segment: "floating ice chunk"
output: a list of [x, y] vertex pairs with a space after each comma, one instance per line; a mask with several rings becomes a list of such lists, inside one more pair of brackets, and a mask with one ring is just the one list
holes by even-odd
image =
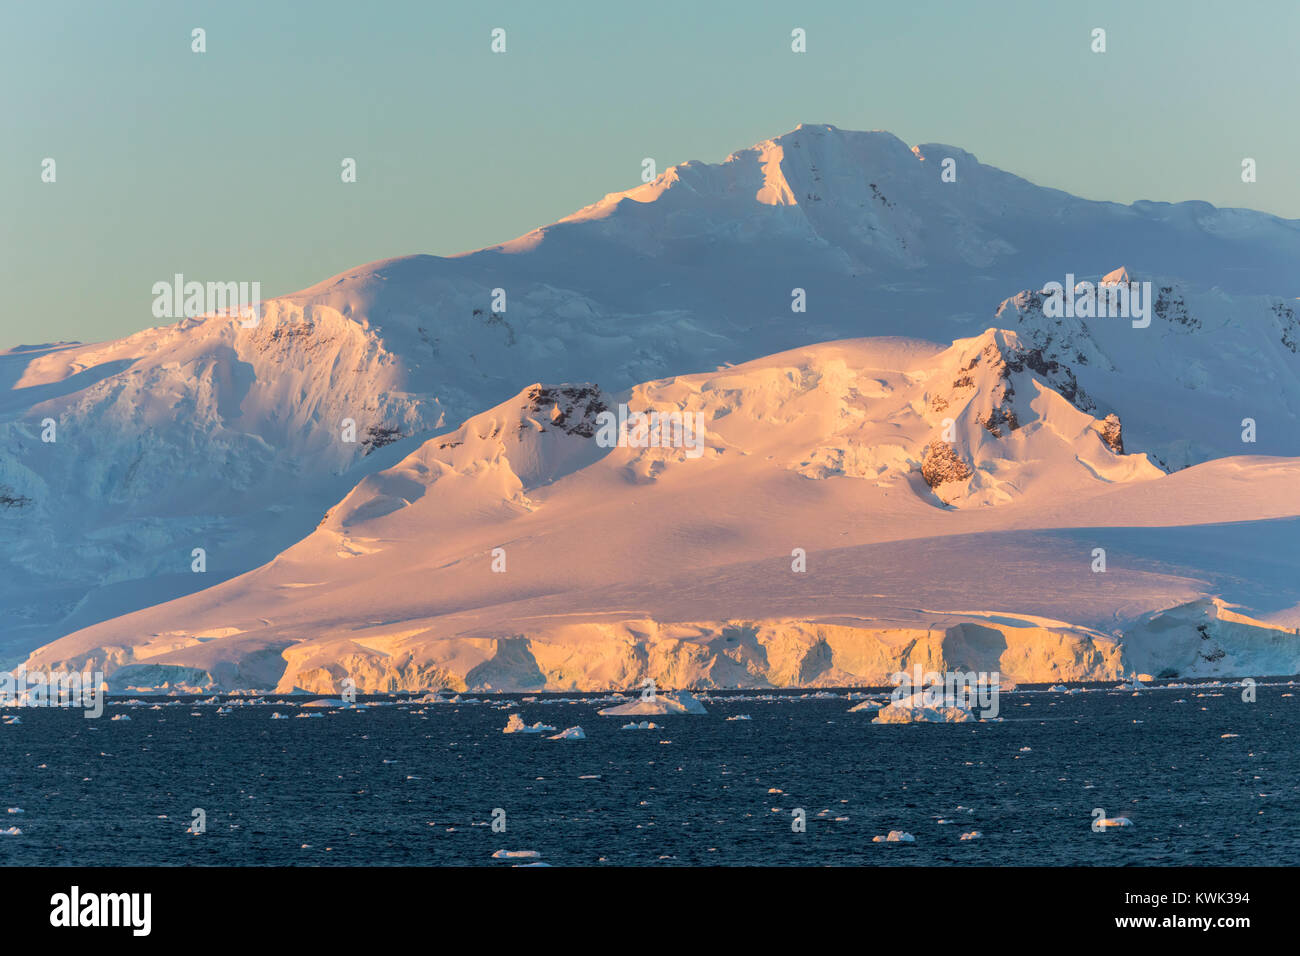
[[873, 836], [873, 842], [904, 842], [911, 843], [915, 842], [915, 838], [912, 834], [899, 830], [891, 830], [887, 836]]
[[750, 715], [746, 714], [738, 714], [726, 718], [727, 721], [748, 721], [752, 719]]
[[655, 723], [647, 721], [642, 721], [640, 722], [630, 722], [622, 726], [622, 730], [653, 729], [657, 729], [657, 725]]
[[1129, 827], [1134, 825], [1130, 819], [1126, 817], [1118, 817], [1116, 818], [1102, 818], [1095, 821], [1097, 827]]
[[512, 713], [505, 728], [503, 729], [503, 733], [509, 734], [514, 733], [541, 733], [545, 731], [556, 731], [556, 727], [548, 725], [538, 722], [532, 725], [525, 724], [518, 713]]
[[22, 834], [21, 828], [16, 827], [12, 827], [5, 829], [0, 829], [0, 835], [11, 836], [17, 836]]
[[639, 698], [627, 703], [603, 709], [597, 712], [603, 716], [682, 714], [708, 714], [701, 702], [686, 690], [674, 692], [662, 693], [643, 699]]
[[1055, 684], [1048, 688], [1048, 692], [1069, 692], [1069, 688], [1064, 685], [1059, 684]]
[[16, 807], [11, 807], [6, 809], [9, 814], [21, 814], [25, 812], [22, 808]]
[[982, 831], [974, 830], [967, 833], [961, 834], [960, 839], [963, 841], [967, 841], [982, 838]]
[[1020, 753], [1032, 752], [1032, 748], [1027, 746], [1020, 748]]
[[116, 714], [110, 719], [113, 721], [127, 721], [131, 720], [130, 716], [123, 714]]
[[579, 726], [567, 728], [563, 731], [547, 738], [552, 740], [571, 739], [586, 739], [585, 731]]
[[867, 699], [850, 708], [848, 712], [868, 712], [878, 710], [883, 707], [883, 703], [880, 701]]
[[493, 859], [533, 859], [540, 858], [542, 854], [538, 851], [534, 850], [511, 850], [499, 849], [492, 854]]
[[[273, 712], [270, 719], [288, 719], [278, 712]], [[117, 719], [116, 717], [113, 719]]]
[[976, 720], [973, 713], [959, 703], [955, 697], [937, 697], [934, 691], [924, 690], [892, 702], [881, 708], [872, 722], [880, 724], [921, 722], [960, 722]]
[[1233, 738], [1239, 737], [1239, 735], [1234, 733], [1226, 733], [1222, 734], [1220, 739], [1224, 739]]

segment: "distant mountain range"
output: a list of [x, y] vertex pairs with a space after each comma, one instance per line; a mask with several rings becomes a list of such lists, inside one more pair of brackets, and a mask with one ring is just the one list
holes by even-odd
[[[1132, 671], [1228, 674], [1300, 672], [1300, 547], [1295, 542], [1300, 503], [1300, 222], [1197, 203], [1098, 204], [1036, 186], [945, 145], [907, 146], [891, 135], [807, 125], [711, 165], [690, 162], [514, 241], [451, 259], [420, 256], [374, 263], [265, 304], [257, 327], [210, 315], [98, 345], [23, 346], [0, 354], [0, 664], [33, 666], [100, 666], [115, 687], [335, 689], [345, 675], [367, 690], [445, 686], [492, 689], [625, 687], [649, 675], [661, 686], [876, 683], [908, 662], [1001, 671], [1022, 680], [1110, 679]], [[609, 447], [597, 439], [599, 415], [622, 407], [702, 415], [704, 449]], [[1066, 280], [1150, 283], [1150, 321], [1056, 315], [1041, 289]], [[58, 440], [40, 440], [50, 418]]]

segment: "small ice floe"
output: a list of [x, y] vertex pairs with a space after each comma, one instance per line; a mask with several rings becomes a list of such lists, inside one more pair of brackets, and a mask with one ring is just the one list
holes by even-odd
[[1096, 827], [1130, 827], [1134, 825], [1130, 819], [1126, 817], [1107, 818], [1103, 817], [1095, 821]]
[[1032, 752], [1032, 748], [1027, 746], [1020, 748], [1019, 752], [1024, 753]]
[[295, 718], [323, 718], [325, 714], [317, 713], [299, 713], [294, 715]]
[[530, 725], [525, 724], [518, 713], [512, 713], [509, 718], [507, 725], [502, 732], [507, 734], [520, 733], [541, 733], [545, 731], [556, 731], [556, 727], [544, 724], [540, 722]]
[[967, 833], [963, 833], [959, 836], [962, 841], [968, 841], [982, 838], [982, 832], [977, 830], [973, 830]]
[[598, 711], [599, 715], [605, 716], [683, 714], [708, 714], [701, 702], [688, 691], [681, 690], [675, 692], [659, 693]]
[[497, 859], [533, 859], [540, 858], [542, 854], [538, 851], [534, 850], [511, 850], [499, 849], [492, 854], [492, 858]]
[[1068, 692], [1069, 688], [1064, 685], [1060, 684], [1056, 684], [1048, 687], [1048, 692]]
[[883, 706], [883, 702], [876, 700], [867, 699], [849, 709], [848, 713], [859, 712], [868, 712], [880, 710]]
[[939, 696], [935, 691], [927, 689], [891, 702], [882, 708], [872, 722], [879, 724], [926, 722], [957, 722], [972, 721], [976, 719], [971, 711], [959, 703], [956, 697]]
[[1233, 733], [1226, 733], [1221, 735], [1221, 739], [1237, 738], [1240, 735]]
[[22, 808], [16, 807], [7, 808], [7, 813], [12, 814], [22, 814], [25, 812]]
[[9, 836], [17, 836], [22, 834], [21, 828], [16, 827], [9, 827], [11, 828], [0, 829], [0, 835]]
[[516, 868], [537, 867], [551, 867], [551, 864], [541, 861], [535, 861], [530, 863], [514, 864], [512, 865]]
[[783, 789], [777, 788], [769, 788], [768, 793], [771, 794], [777, 794], [784, 793]]
[[915, 838], [912, 834], [899, 830], [891, 830], [886, 837], [878, 835], [873, 837], [873, 842], [879, 843], [884, 842], [900, 842], [915, 843]]
[[21, 724], [21, 718], [15, 715], [5, 715], [2, 722], [6, 725], [14, 725]]
[[582, 740], [580, 739], [586, 739], [585, 731], [579, 726], [568, 728], [557, 734], [547, 737], [551, 740], [572, 739]]
[[278, 712], [273, 712], [270, 719], [288, 719]]
[[578, 779], [588, 780], [589, 779], [601, 779], [603, 775], [599, 774], [588, 774], [584, 775], [580, 775]]
[[657, 729], [657, 725], [655, 723], [647, 721], [642, 721], [640, 722], [630, 722], [622, 726], [622, 730], [653, 729]]
[[127, 721], [131, 720], [130, 716], [123, 714], [116, 714], [110, 719], [113, 721]]
[[750, 715], [746, 714], [738, 714], [726, 718], [727, 721], [748, 721], [752, 719]]

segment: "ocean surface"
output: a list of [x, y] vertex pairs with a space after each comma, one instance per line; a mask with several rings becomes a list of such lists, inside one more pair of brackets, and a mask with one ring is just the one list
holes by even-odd
[[[877, 725], [844, 694], [722, 692], [702, 697], [709, 715], [600, 717], [609, 697], [501, 695], [457, 703], [411, 703], [402, 698], [361, 697], [364, 709], [305, 710], [301, 698], [221, 700], [230, 713], [197, 699], [153, 698], [132, 707], [115, 698], [98, 720], [71, 709], [7, 708], [1, 714], [22, 721], [0, 725], [0, 830], [17, 826], [21, 834], [0, 836], [0, 865], [509, 865], [534, 859], [553, 865], [1294, 865], [1300, 856], [1300, 686], [1261, 682], [1255, 703], [1243, 702], [1240, 687], [1216, 685], [1141, 690], [1021, 691], [1001, 695], [1001, 722]], [[587, 739], [549, 740], [547, 735], [501, 733], [515, 709], [526, 722], [583, 728]], [[1093, 831], [1097, 808], [1134, 825]], [[873, 843], [893, 829], [911, 833], [916, 842]], [[498, 850], [538, 852], [538, 858], [493, 859]], [[205, 811], [205, 833], [189, 833], [195, 807]], [[806, 833], [791, 829], [796, 807], [806, 811]], [[657, 729], [621, 730], [632, 720], [656, 722]]]

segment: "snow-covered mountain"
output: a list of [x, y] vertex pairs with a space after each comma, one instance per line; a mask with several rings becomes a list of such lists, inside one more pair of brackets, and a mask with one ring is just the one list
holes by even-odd
[[[509, 243], [450, 259], [420, 256], [375, 263], [266, 304], [256, 329], [222, 317], [197, 318], [100, 345], [21, 346], [0, 356], [0, 666], [64, 634], [201, 589], [336, 534], [332, 557], [352, 550], [366, 563], [366, 537], [333, 527], [341, 509], [380, 482], [426, 481], [427, 475], [394, 477], [449, 428], [513, 399], [527, 383], [598, 383], [603, 395], [669, 388], [686, 376], [831, 339], [905, 334], [908, 345], [827, 345], [827, 356], [846, 349], [843, 374], [826, 356], [809, 357], [819, 384], [808, 392], [837, 410], [798, 447], [781, 445], [778, 473], [803, 488], [872, 487], [938, 515], [1014, 512], [1041, 494], [1043, 473], [1066, 488], [1192, 486], [1179, 468], [1228, 484], [1288, 469], [1259, 459], [1200, 465], [1225, 455], [1289, 456], [1300, 446], [1300, 366], [1298, 321], [1300, 223], [1244, 210], [1219, 210], [1202, 203], [1122, 205], [1081, 200], [980, 164], [961, 149], [932, 144], [911, 149], [891, 135], [803, 126], [713, 165], [691, 162]], [[1071, 275], [1095, 281], [1121, 263], [1156, 288], [1153, 321], [1144, 329], [1119, 319], [1050, 319], [1037, 289]], [[594, 456], [590, 440], [569, 435], [583, 449], [574, 462], [548, 447], [532, 465], [503, 452], [518, 489], [496, 468], [474, 479], [504, 482], [487, 514], [512, 513], [539, 496], [530, 472], [579, 485], [625, 449]], [[835, 375], [862, 375], [860, 361], [883, 363], [880, 386], [856, 379], [857, 397], [839, 391]], [[491, 527], [479, 503], [438, 520], [459, 520], [458, 534]], [[646, 453], [623, 466], [651, 487], [665, 465]], [[468, 478], [428, 484], [429, 501], [468, 494]], [[916, 357], [916, 372], [873, 357], [881, 348]], [[1289, 516], [1293, 494], [1282, 481], [1269, 517]], [[265, 646], [270, 669], [283, 668], [279, 631]], [[422, 548], [460, 563], [468, 557], [425, 539]], [[1168, 517], [1170, 524], [1204, 524], [1211, 511]], [[407, 512], [400, 490], [372, 508]], [[585, 575], [557, 551], [550, 569]], [[733, 451], [709, 444], [704, 469]], [[1216, 493], [1187, 505], [1225, 511]], [[204, 627], [156, 625], [197, 639]], [[194, 548], [205, 549], [206, 572], [192, 572]], [[1255, 421], [1255, 443], [1242, 443], [1245, 418]], [[57, 440], [41, 441], [47, 418], [55, 421]], [[456, 458], [429, 460], [460, 475]], [[940, 176], [951, 157], [956, 181]]]
[[[1223, 673], [1226, 666], [1273, 673], [1300, 670], [1300, 635], [1248, 615], [1300, 606], [1300, 548], [1277, 543], [1293, 533], [1300, 508], [1300, 460], [1236, 456], [1166, 474], [1138, 449], [1122, 449], [1122, 420], [1094, 417], [1069, 368], [1044, 358], [1011, 331], [993, 329], [945, 348], [916, 340], [870, 339], [815, 345], [711, 373], [665, 378], [613, 394], [589, 384], [530, 387], [359, 483], [306, 538], [263, 567], [206, 591], [82, 630], [33, 654], [28, 667], [104, 669], [113, 687], [256, 687], [331, 692], [350, 676], [364, 689], [594, 689], [631, 686], [649, 676], [662, 686], [879, 684], [914, 664], [1002, 672], [1017, 680], [1113, 679], [1156, 658], [1182, 675]], [[601, 429], [619, 406], [636, 412], [703, 416], [703, 440], [695, 447], [659, 447], [601, 441]], [[1242, 585], [1245, 568], [1224, 560], [1234, 546], [1268, 557], [1273, 570]], [[1197, 553], [1189, 542], [1208, 532], [1217, 550]]]

